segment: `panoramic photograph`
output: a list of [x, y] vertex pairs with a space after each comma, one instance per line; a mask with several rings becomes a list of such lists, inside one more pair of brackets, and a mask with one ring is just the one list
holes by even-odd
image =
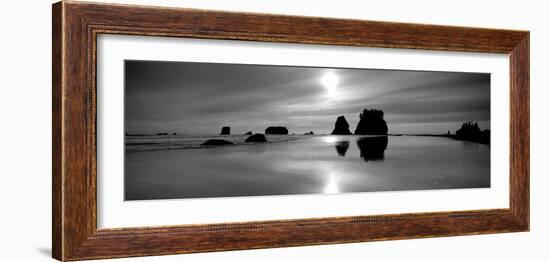
[[241, 64], [126, 60], [124, 72], [125, 177], [124, 182], [125, 200], [175, 199], [313, 194], [336, 194], [389, 191], [479, 188], [490, 188], [490, 74], [476, 73], [313, 67]]

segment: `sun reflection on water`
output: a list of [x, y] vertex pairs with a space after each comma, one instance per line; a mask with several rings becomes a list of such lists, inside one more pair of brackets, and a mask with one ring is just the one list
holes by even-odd
[[332, 136], [326, 136], [322, 138], [324, 142], [329, 143], [333, 143], [339, 140], [336, 137]]
[[324, 190], [323, 192], [326, 194], [336, 194], [340, 192], [338, 185], [337, 176], [337, 174], [333, 173], [329, 173], [328, 176], [327, 181], [325, 185]]

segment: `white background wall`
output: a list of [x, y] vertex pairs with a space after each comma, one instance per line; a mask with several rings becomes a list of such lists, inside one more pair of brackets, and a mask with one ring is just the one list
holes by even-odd
[[[550, 212], [548, 208], [550, 199], [550, 183], [548, 168], [545, 164], [548, 160], [549, 136], [545, 132], [550, 126], [545, 112], [550, 112], [550, 81], [547, 76], [550, 69], [550, 27], [544, 25], [550, 23], [546, 1], [418, 1], [350, 1], [280, 0], [248, 1], [244, 0], [160, 1], [103, 1], [110, 2], [136, 3], [240, 11], [275, 13], [438, 24], [531, 30], [531, 233], [522, 233], [396, 241], [240, 251], [129, 259], [124, 261], [282, 261], [293, 259], [324, 261], [401, 261], [548, 261], [550, 256], [546, 250], [550, 242]], [[0, 9], [1, 28], [0, 53], [0, 175], [2, 179], [0, 183], [0, 261], [48, 261], [51, 253], [51, 88], [51, 20], [50, 1], [24, 1], [4, 1]]]

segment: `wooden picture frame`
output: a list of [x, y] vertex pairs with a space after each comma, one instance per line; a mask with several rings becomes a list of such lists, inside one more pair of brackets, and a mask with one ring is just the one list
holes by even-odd
[[[321, 18], [210, 11], [187, 9], [105, 4], [64, 1], [53, 5], [52, 45], [53, 81], [52, 136], [53, 158], [53, 208], [52, 235], [53, 257], [62, 261], [247, 249], [433, 237], [529, 231], [529, 31], [520, 31]], [[258, 222], [188, 225], [156, 227], [112, 229], [98, 229], [96, 223], [96, 43], [98, 34], [111, 34], [200, 38], [351, 46], [493, 53], [508, 54], [510, 59], [510, 207], [504, 209], [363, 216], [286, 220]]]

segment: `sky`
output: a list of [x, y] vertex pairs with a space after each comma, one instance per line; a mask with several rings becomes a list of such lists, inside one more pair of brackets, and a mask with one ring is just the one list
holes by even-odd
[[359, 113], [366, 108], [375, 108], [383, 110], [390, 134], [438, 134], [456, 131], [464, 121], [478, 121], [482, 129], [490, 129], [490, 74], [472, 73], [361, 69], [280, 66], [185, 62], [141, 61], [126, 60], [125, 65], [125, 132], [135, 134], [149, 134], [164, 132], [194, 135], [219, 134], [223, 126], [231, 126], [231, 134], [243, 134], [247, 132], [262, 133], [269, 126], [286, 126], [290, 133], [300, 134], [311, 131], [317, 134], [327, 134], [331, 132], [337, 117], [343, 115], [350, 125], [350, 131], [354, 131], [359, 119]]

